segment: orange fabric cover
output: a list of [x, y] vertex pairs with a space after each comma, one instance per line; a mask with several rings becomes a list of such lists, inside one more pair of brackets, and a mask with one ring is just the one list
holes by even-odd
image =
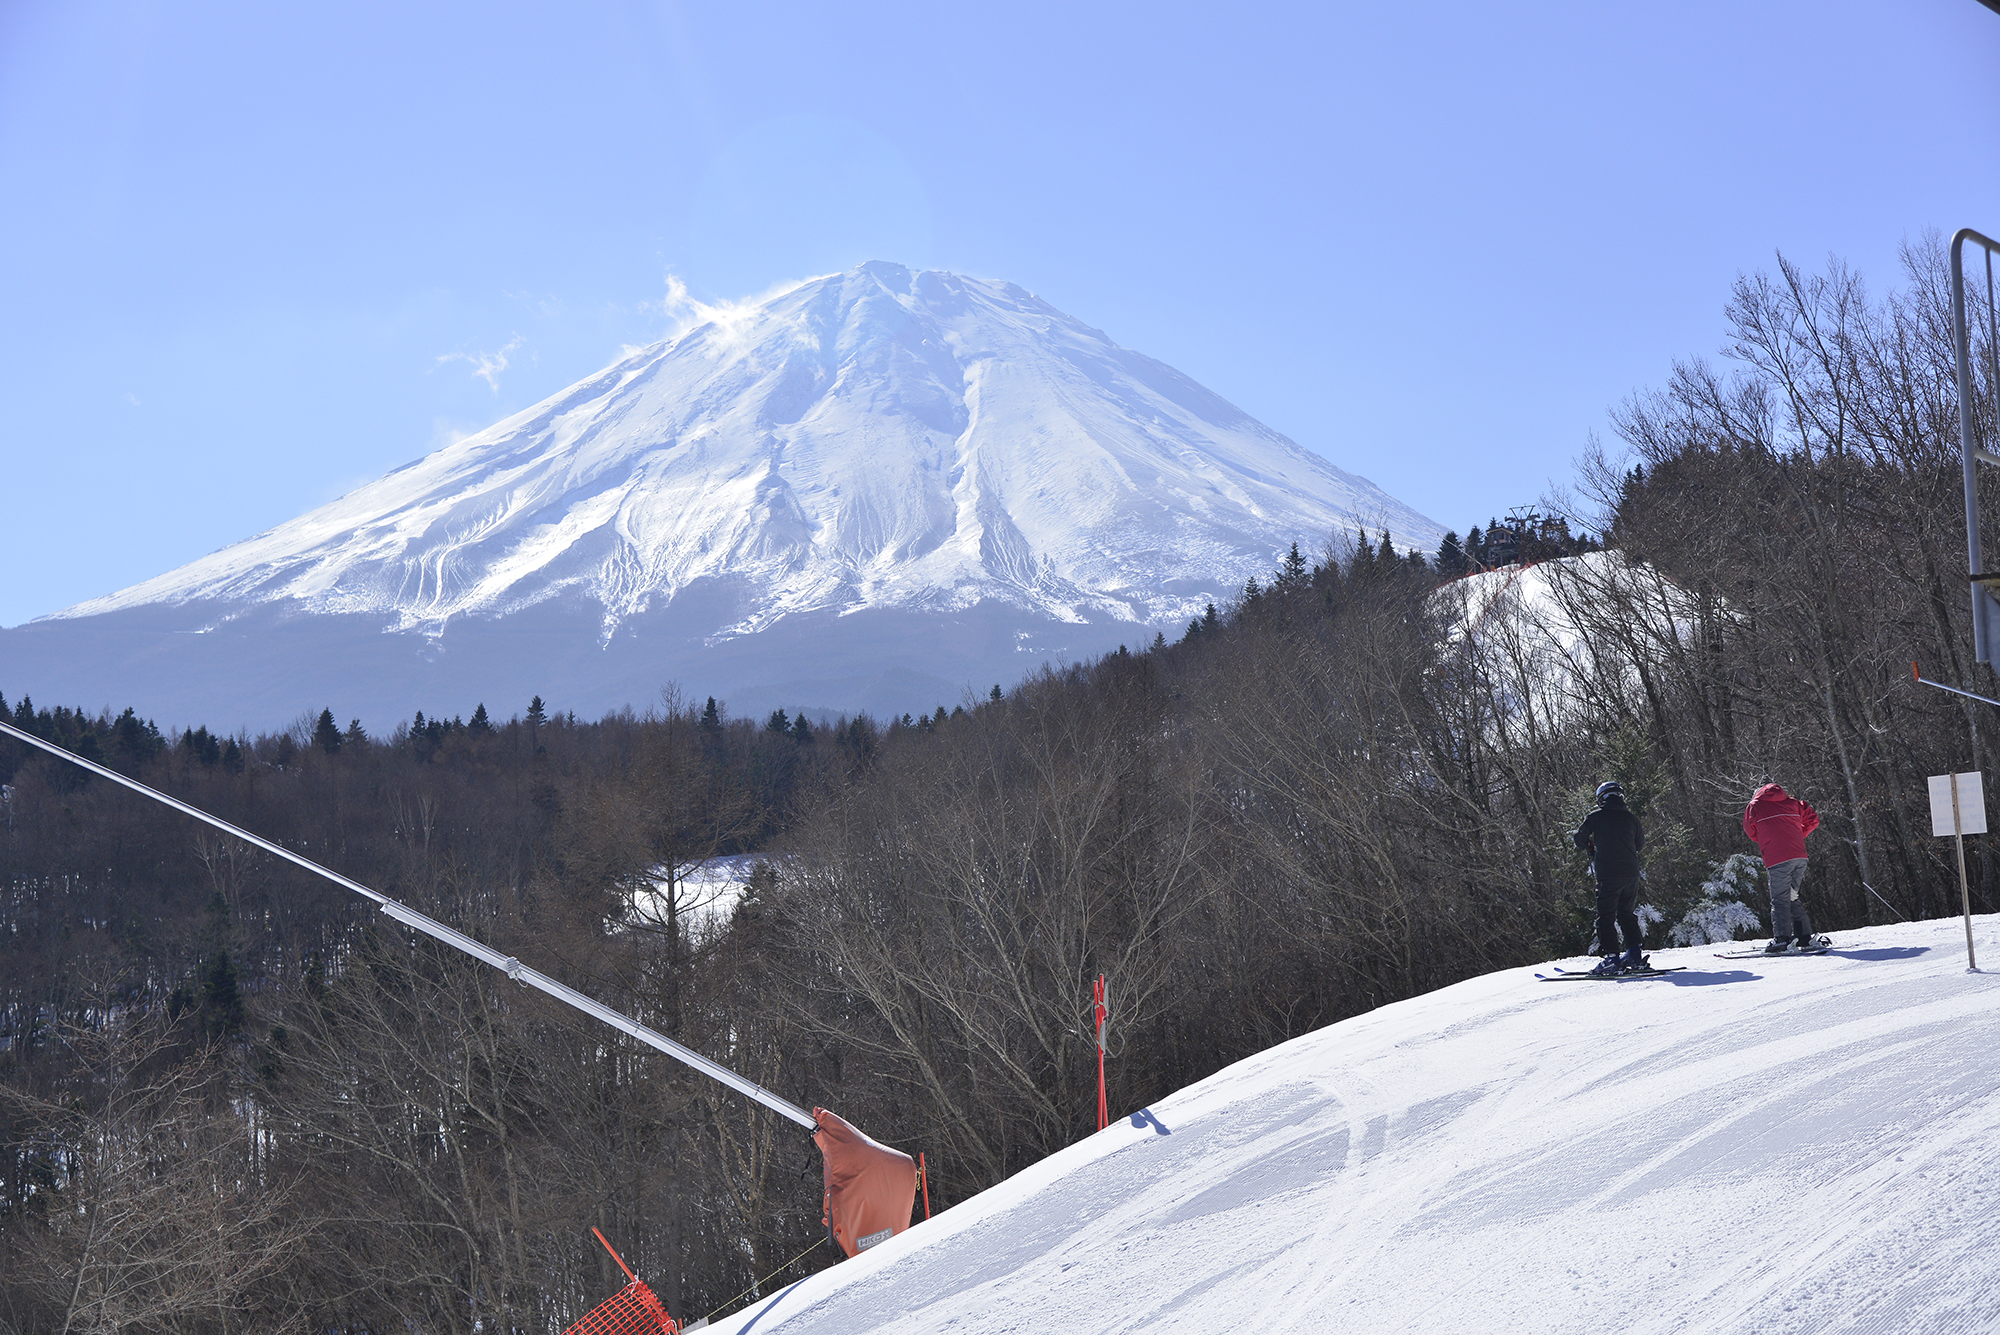
[[910, 1156], [874, 1141], [825, 1108], [813, 1109], [818, 1128], [812, 1137], [823, 1155], [825, 1192], [823, 1220], [836, 1242], [849, 1257], [909, 1227], [917, 1184], [917, 1166]]

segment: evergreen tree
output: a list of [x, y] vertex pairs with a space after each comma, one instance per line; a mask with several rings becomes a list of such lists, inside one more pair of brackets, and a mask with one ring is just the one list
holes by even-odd
[[329, 755], [337, 754], [342, 744], [342, 736], [329, 707], [323, 710], [317, 722], [312, 738], [312, 743]]
[[1263, 596], [1263, 590], [1254, 574], [1246, 582], [1241, 599], [1241, 606], [1246, 610], [1253, 608]]
[[[129, 765], [137, 765], [145, 762], [165, 749], [165, 742], [152, 722], [138, 718], [134, 709], [128, 706], [111, 727], [113, 753]], [[81, 722], [82, 711], [78, 710], [78, 717]]]
[[[546, 712], [544, 703], [541, 697], [537, 694], [531, 700], [526, 713], [526, 720], [531, 726], [538, 727], [546, 721]], [[713, 707], [713, 701], [712, 696], [709, 704]]]
[[[856, 716], [847, 726], [836, 733], [837, 740], [856, 760], [865, 765], [872, 760], [876, 747], [876, 730], [871, 719], [865, 713]], [[897, 720], [891, 720], [891, 729], [898, 726]]]
[[244, 771], [245, 763], [242, 749], [234, 738], [231, 738], [222, 749], [220, 761], [222, 767], [227, 773], [240, 774]]
[[801, 710], [793, 721], [791, 728], [791, 734], [794, 740], [802, 744], [809, 743], [814, 740], [814, 733], [806, 715]]
[[[78, 754], [89, 760], [101, 762], [105, 759], [95, 726], [85, 719], [79, 710], [73, 719], [70, 747]], [[59, 709], [58, 714], [64, 712]]]
[[245, 1009], [238, 982], [237, 971], [227, 951], [222, 950], [202, 968], [200, 1009], [203, 1026], [209, 1039], [228, 1039], [240, 1033], [245, 1016]]
[[1366, 536], [1364, 530], [1357, 530], [1355, 545], [1349, 563], [1349, 578], [1363, 580], [1370, 578], [1375, 573], [1375, 551]]
[[1308, 564], [1299, 549], [1298, 544], [1294, 541], [1285, 557], [1275, 583], [1278, 588], [1290, 591], [1304, 587], [1310, 578]]
[[785, 710], [781, 708], [774, 711], [768, 719], [765, 728], [767, 732], [775, 734], [787, 734], [790, 730], [791, 722]]
[[1487, 567], [1484, 536], [1479, 526], [1475, 525], [1468, 532], [1464, 545], [1469, 565], [1472, 570], [1481, 570]]
[[1456, 578], [1469, 573], [1470, 563], [1463, 545], [1455, 531], [1447, 531], [1438, 548], [1435, 562], [1438, 573], [1445, 578]]
[[1156, 632], [1155, 639], [1151, 647], [1151, 652], [1158, 652], [1162, 651], [1167, 647], [1163, 632]]
[[343, 735], [342, 741], [344, 746], [364, 746], [368, 740], [367, 736], [358, 718], [353, 718]]
[[205, 726], [197, 729], [184, 731], [179, 743], [179, 749], [190, 762], [213, 768], [222, 758], [222, 749], [220, 741], [209, 733]]
[[1004, 699], [1002, 689], [998, 683], [993, 686], [988, 698], [993, 702], [999, 702]]
[[717, 702], [714, 696], [709, 696], [700, 718], [698, 726], [703, 733], [713, 735], [721, 733], [723, 726]]
[[1207, 635], [1213, 634], [1219, 628], [1219, 614], [1214, 603], [1210, 602], [1206, 606], [1201, 620], [1202, 634]]
[[423, 712], [419, 709], [413, 717], [409, 737], [412, 750], [422, 760], [429, 760], [434, 753], [440, 736], [440, 730], [437, 722], [427, 720]]
[[489, 734], [493, 731], [486, 707], [481, 701], [477, 706], [468, 728], [471, 732], [482, 735]]

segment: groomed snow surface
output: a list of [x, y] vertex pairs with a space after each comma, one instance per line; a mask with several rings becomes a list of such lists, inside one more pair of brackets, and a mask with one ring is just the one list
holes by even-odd
[[1655, 952], [1655, 964], [1689, 967], [1664, 979], [1543, 983], [1533, 967], [1502, 971], [1331, 1026], [1229, 1067], [881, 1245], [715, 1324], [740, 1333], [1258, 1331], [1970, 1332], [2000, 1330], [2000, 915], [1973, 919], [1983, 973], [1968, 973], [1959, 919], [1841, 932], [1829, 956], [1720, 960], [1717, 945]]

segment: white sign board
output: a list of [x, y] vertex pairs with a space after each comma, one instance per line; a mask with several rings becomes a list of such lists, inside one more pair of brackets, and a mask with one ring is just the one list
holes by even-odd
[[[1979, 771], [1959, 774], [1930, 776], [1928, 782], [1931, 816], [1934, 836], [1948, 837], [1956, 834], [1978, 834], [1987, 832], [1986, 810], [1983, 792], [1983, 777]], [[1954, 827], [1953, 783], [1956, 783], [1957, 823]]]

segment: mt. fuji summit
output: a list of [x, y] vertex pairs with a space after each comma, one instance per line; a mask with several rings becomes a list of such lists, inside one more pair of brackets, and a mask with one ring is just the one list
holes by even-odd
[[303, 516], [157, 578], [0, 633], [0, 686], [90, 707], [131, 704], [166, 723], [269, 727], [322, 703], [383, 731], [418, 709], [458, 711], [486, 699], [505, 717], [533, 694], [580, 713], [649, 703], [665, 683], [725, 698], [739, 715], [773, 705], [900, 714], [1014, 680], [1039, 662], [1147, 642], [1273, 569], [1291, 542], [1314, 554], [1329, 538], [1385, 528], [1399, 545], [1434, 546], [1439, 527], [1368, 482], [1308, 452], [1165, 365], [1122, 348], [1014, 285], [872, 262], [749, 305], [698, 309], [691, 326], [530, 408]]

